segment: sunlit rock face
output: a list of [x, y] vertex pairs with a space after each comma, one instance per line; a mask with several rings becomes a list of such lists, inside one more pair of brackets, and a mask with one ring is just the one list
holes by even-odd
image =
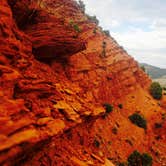
[[[165, 127], [164, 116], [164, 107], [162, 110], [157, 101], [153, 100], [148, 92], [148, 88], [151, 81], [147, 75], [139, 68], [137, 63], [112, 37], [106, 36], [98, 26], [87, 17], [76, 2], [71, 0], [37, 0], [33, 1], [27, 0], [1, 0], [0, 9], [0, 116], [0, 165], [72, 165], [113, 165], [119, 162], [127, 160], [128, 155], [134, 150], [137, 149], [142, 152], [150, 152], [155, 159], [155, 153], [157, 148], [154, 143], [162, 144], [165, 140], [164, 129], [154, 130], [154, 123], [161, 121]], [[134, 125], [128, 120], [128, 116], [134, 112], [138, 112], [144, 115], [148, 121], [148, 127], [146, 132], [142, 129]], [[110, 103], [114, 109], [109, 115], [107, 111], [103, 106], [104, 103]], [[160, 146], [160, 163], [166, 161], [161, 157], [166, 153], [164, 148]], [[161, 135], [160, 140], [155, 139], [157, 135]], [[156, 165], [159, 161], [154, 160]]]

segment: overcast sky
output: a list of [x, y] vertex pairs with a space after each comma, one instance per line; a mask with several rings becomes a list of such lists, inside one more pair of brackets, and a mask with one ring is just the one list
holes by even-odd
[[99, 0], [83, 0], [86, 5], [86, 12], [91, 15], [96, 15], [100, 21], [100, 25], [105, 29], [110, 30], [111, 35], [117, 40], [119, 44], [123, 46], [128, 52], [133, 57], [140, 62], [144, 62], [150, 64], [161, 67], [166, 68], [166, 0], [103, 0], [105, 1]]

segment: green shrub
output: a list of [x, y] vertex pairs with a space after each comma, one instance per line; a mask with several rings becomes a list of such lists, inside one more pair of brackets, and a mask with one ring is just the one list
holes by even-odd
[[81, 31], [78, 25], [76, 24], [74, 24], [73, 27], [75, 31], [79, 33], [80, 31], [81, 33]]
[[71, 19], [69, 23], [70, 25], [76, 32], [80, 33], [81, 31], [81, 30], [78, 25], [79, 24], [74, 23], [73, 19], [72, 21]]
[[99, 21], [96, 16], [92, 16], [88, 15], [87, 16], [89, 20], [97, 25], [99, 24]]
[[145, 119], [139, 114], [137, 113], [135, 113], [130, 116], [129, 117], [130, 121], [139, 127], [146, 129], [147, 127], [147, 123]]
[[103, 105], [106, 110], [106, 113], [109, 113], [113, 111], [113, 106], [108, 103], [107, 103], [103, 104]]
[[152, 166], [152, 162], [153, 160], [151, 156], [147, 153], [143, 153], [141, 157], [142, 159], [142, 166]]
[[128, 166], [141, 166], [141, 155], [138, 151], [134, 151], [128, 158]]
[[153, 160], [151, 156], [147, 153], [140, 154], [138, 151], [134, 151], [128, 158], [128, 166], [152, 166], [152, 162]]
[[157, 82], [153, 82], [150, 87], [150, 92], [153, 97], [153, 98], [157, 99], [161, 99], [162, 95], [162, 89], [161, 85]]
[[106, 36], [110, 37], [110, 33], [109, 30], [103, 30], [103, 32]]
[[97, 32], [97, 28], [94, 28], [93, 33], [96, 34]]

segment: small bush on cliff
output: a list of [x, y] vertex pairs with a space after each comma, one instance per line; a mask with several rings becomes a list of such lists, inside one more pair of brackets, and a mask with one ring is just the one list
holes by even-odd
[[78, 1], [81, 11], [84, 13], [85, 13], [85, 5], [83, 1], [81, 0]]
[[89, 20], [97, 25], [99, 24], [99, 21], [96, 16], [92, 16], [88, 15], [87, 16]]
[[72, 28], [78, 33], [82, 32], [81, 31], [81, 30], [78, 25], [79, 24], [74, 23], [73, 20], [69, 20], [71, 21], [69, 23]]
[[141, 155], [138, 151], [134, 151], [128, 158], [128, 166], [141, 166]]
[[93, 33], [96, 34], [97, 32], [97, 28], [94, 28]]
[[162, 89], [161, 85], [157, 82], [153, 82], [150, 87], [150, 92], [154, 99], [161, 99], [162, 95]]
[[142, 157], [142, 166], [152, 166], [153, 159], [152, 158], [148, 153], [143, 153], [141, 159]]
[[113, 111], [113, 106], [108, 103], [107, 103], [103, 104], [103, 105], [106, 110], [106, 113], [109, 113]]
[[80, 33], [81, 31], [78, 25], [76, 24], [74, 24], [73, 27], [76, 32]]
[[147, 123], [145, 119], [140, 115], [137, 113], [135, 113], [130, 116], [129, 117], [130, 121], [139, 127], [146, 129], [147, 127]]
[[106, 36], [110, 37], [110, 33], [109, 30], [103, 30], [103, 32]]
[[128, 166], [152, 166], [152, 157], [147, 153], [140, 154], [138, 151], [134, 151], [128, 158]]

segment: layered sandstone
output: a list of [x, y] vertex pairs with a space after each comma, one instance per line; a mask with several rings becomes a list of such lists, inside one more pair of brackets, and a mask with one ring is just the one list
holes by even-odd
[[[162, 144], [166, 139], [164, 134], [165, 122], [163, 119], [163, 129], [157, 131], [153, 128], [155, 122], [160, 122], [164, 115], [165, 111], [160, 108], [156, 101], [154, 101], [148, 93], [148, 86], [151, 81], [148, 77], [139, 67], [136, 61], [111, 37], [106, 36], [96, 24], [90, 21], [82, 11], [77, 3], [71, 0], [44, 0], [40, 1], [20, 0], [1, 0], [0, 17], [0, 131], [0, 165], [7, 165], [91, 165], [110, 165], [117, 162], [124, 161], [131, 152], [136, 149], [149, 152], [154, 156], [154, 164], [165, 163], [164, 155], [165, 153], [163, 146], [159, 147], [160, 153], [160, 162], [155, 157], [156, 148], [153, 143], [156, 143], [155, 136], [161, 135], [161, 141], [157, 140], [158, 144]], [[140, 111], [149, 120], [147, 133], [142, 129], [135, 126], [128, 120], [128, 116], [136, 111]], [[106, 111], [103, 106], [104, 102], [114, 105], [115, 111], [106, 117]], [[116, 135], [111, 132], [113, 128], [117, 128], [118, 132]], [[95, 139], [100, 143], [100, 148], [94, 145]], [[123, 110], [118, 109], [118, 104], [123, 104]], [[105, 41], [105, 47], [102, 46]]]

